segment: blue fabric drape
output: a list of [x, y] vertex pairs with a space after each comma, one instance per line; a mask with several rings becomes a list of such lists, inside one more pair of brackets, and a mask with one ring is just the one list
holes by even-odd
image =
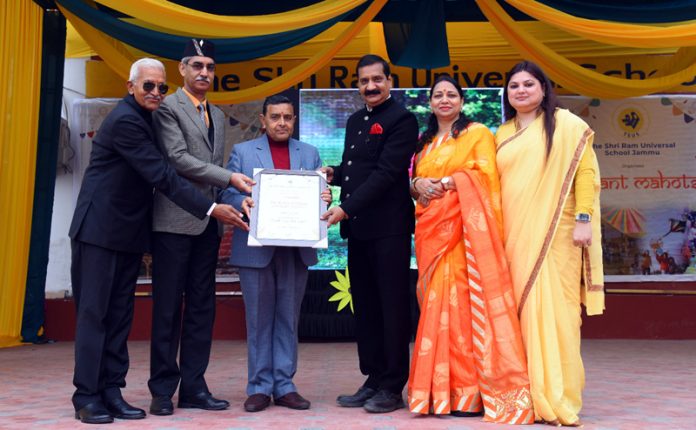
[[23, 342], [41, 343], [46, 340], [43, 330], [45, 321], [45, 292], [49, 254], [51, 223], [53, 209], [61, 117], [65, 46], [66, 42], [66, 22], [63, 15], [44, 10], [43, 20], [40, 98], [33, 207], [31, 225], [31, 234], [21, 335]]
[[[255, 15], [279, 13], [300, 8], [319, 2], [321, 0], [280, 0], [246, 1], [196, 0], [167, 0], [169, 1], [196, 10], [221, 15]], [[418, 2], [413, 0], [390, 0], [382, 9], [372, 22], [396, 23], [413, 21], [415, 15], [418, 11]], [[486, 22], [486, 18], [476, 5], [475, 0], [445, 0], [444, 7], [448, 22]], [[527, 21], [532, 19], [515, 8], [500, 0], [501, 6], [517, 21]], [[354, 21], [360, 14], [354, 11], [344, 19], [348, 21]]]
[[393, 64], [406, 67], [425, 69], [431, 69], [448, 66], [450, 61], [445, 22], [444, 0], [417, 0], [417, 12], [409, 23], [393, 23], [385, 22], [383, 26], [386, 45], [389, 58]]
[[688, 21], [696, 19], [696, 0], [650, 0], [646, 1], [626, 0], [615, 0], [611, 1], [601, 0], [537, 0], [541, 3], [574, 16], [590, 19], [632, 23], [664, 23]]
[[317, 3], [322, 0], [273, 0], [251, 1], [231, 1], [209, 0], [168, 0], [168, 1], [188, 8], [219, 15], [259, 15], [280, 13], [294, 10]]
[[[95, 9], [89, 6], [82, 0], [57, 0], [61, 5], [92, 26], [106, 34], [122, 42], [153, 55], [174, 60], [181, 59], [183, 46], [189, 37], [173, 35], [152, 30], [122, 21], [106, 12]], [[227, 38], [209, 39], [215, 43], [216, 51], [216, 61], [220, 63], [240, 62], [270, 55], [302, 43], [321, 33], [343, 19], [345, 14], [331, 20], [312, 26], [297, 30], [265, 36], [260, 36], [240, 38]]]

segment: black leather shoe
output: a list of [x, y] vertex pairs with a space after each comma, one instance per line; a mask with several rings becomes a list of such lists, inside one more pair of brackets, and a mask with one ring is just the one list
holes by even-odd
[[365, 402], [363, 407], [367, 412], [374, 413], [386, 413], [406, 407], [401, 394], [392, 393], [386, 390], [380, 390], [377, 394]]
[[377, 392], [376, 390], [365, 386], [361, 386], [355, 394], [349, 395], [339, 395], [337, 398], [337, 402], [340, 406], [345, 407], [360, 407], [364, 406], [365, 402], [374, 396]]
[[261, 393], [257, 393], [248, 397], [244, 403], [244, 407], [245, 411], [250, 412], [258, 412], [263, 410], [267, 408], [270, 404], [270, 396]]
[[120, 419], [141, 419], [145, 418], [146, 414], [144, 410], [139, 408], [134, 407], [126, 402], [123, 398], [115, 398], [104, 401], [106, 408], [112, 417]]
[[113, 422], [113, 418], [102, 402], [101, 401], [88, 404], [75, 412], [75, 418], [79, 420], [83, 423], [92, 424], [104, 424]]
[[202, 392], [195, 395], [189, 396], [179, 396], [178, 407], [181, 408], [195, 408], [207, 410], [223, 410], [229, 408], [229, 401], [214, 398], [210, 393]]
[[174, 407], [171, 398], [167, 396], [156, 396], [152, 398], [150, 409], [150, 413], [154, 415], [161, 416], [172, 415]]
[[296, 392], [291, 392], [279, 398], [274, 398], [274, 402], [276, 405], [298, 410], [305, 410], [310, 408], [311, 403]]

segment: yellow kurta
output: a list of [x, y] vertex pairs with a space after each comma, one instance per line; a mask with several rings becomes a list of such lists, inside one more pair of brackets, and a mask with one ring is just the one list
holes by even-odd
[[[584, 386], [584, 372], [580, 351], [581, 302], [585, 303], [588, 315], [603, 313], [604, 305], [599, 200], [599, 171], [592, 147], [594, 133], [584, 121], [566, 110], [557, 109], [552, 151], [546, 159], [546, 140], [543, 133], [543, 116], [539, 117], [525, 129], [517, 131], [512, 121], [503, 124], [496, 135], [498, 168], [500, 173], [506, 255], [509, 263], [527, 357], [532, 396], [537, 419], [559, 422], [566, 425], [576, 423], [582, 404], [581, 393]], [[585, 248], [574, 247], [572, 237], [576, 209], [574, 181], [582, 155], [589, 151], [590, 164], [594, 169], [595, 188], [592, 223], [592, 246]]]

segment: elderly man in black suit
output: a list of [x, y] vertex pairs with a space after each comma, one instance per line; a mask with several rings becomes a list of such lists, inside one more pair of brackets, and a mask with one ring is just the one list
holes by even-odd
[[75, 338], [75, 366], [73, 382], [76, 388], [72, 400], [76, 412], [75, 417], [85, 423], [111, 423], [113, 418], [140, 419], [145, 417], [144, 410], [129, 405], [121, 395], [129, 365], [127, 343], [133, 315], [135, 287], [143, 252], [149, 248], [153, 187], [200, 219], [210, 215], [226, 223], [246, 228], [239, 211], [227, 205], [218, 204], [200, 194], [196, 188], [178, 176], [159, 152], [151, 126], [151, 113], [158, 108], [167, 89], [164, 67], [160, 61], [145, 58], [137, 61], [132, 65], [127, 85], [129, 93], [104, 120], [94, 141], [89, 165], [84, 176], [69, 234], [72, 239], [72, 285], [77, 311], [77, 322]]
[[341, 236], [348, 239], [348, 265], [355, 311], [356, 331], [360, 369], [368, 378], [355, 394], [338, 396], [337, 403], [344, 407], [362, 407], [369, 412], [382, 413], [405, 407], [401, 391], [408, 379], [410, 330], [409, 277], [411, 238], [415, 223], [413, 202], [409, 193], [409, 168], [418, 137], [418, 125], [415, 116], [391, 98], [390, 93], [392, 82], [388, 63], [377, 55], [365, 55], [357, 63], [358, 89], [366, 105], [347, 120], [344, 150], [341, 165], [324, 168], [331, 184], [341, 186], [340, 206], [333, 207], [322, 216], [331, 224], [341, 222]]

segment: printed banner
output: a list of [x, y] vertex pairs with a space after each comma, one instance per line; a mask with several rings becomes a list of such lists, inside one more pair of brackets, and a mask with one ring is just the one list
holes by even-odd
[[[490, 88], [504, 86], [506, 73], [520, 60], [512, 58], [505, 60], [473, 60], [453, 58], [450, 66], [432, 70], [416, 69], [398, 66], [391, 66], [394, 88], [429, 88], [439, 74], [449, 74], [464, 88]], [[256, 86], [282, 75], [302, 63], [301, 60], [258, 60], [229, 64], [219, 64], [216, 70], [213, 85], [213, 91], [236, 91]], [[637, 80], [645, 79], [654, 76], [665, 61], [665, 56], [655, 55], [640, 55], [599, 58], [573, 58], [572, 60], [583, 67], [611, 77]], [[334, 59], [328, 64], [294, 87], [296, 89], [344, 89], [357, 87], [357, 77], [355, 68], [357, 59]], [[87, 61], [86, 66], [86, 92], [88, 97], [121, 97], [123, 90], [123, 81], [102, 61]], [[179, 75], [177, 62], [172, 61], [164, 61], [170, 81], [178, 83]], [[696, 77], [674, 89], [675, 92], [686, 93], [696, 92]], [[564, 88], [556, 87], [557, 94], [569, 94]]]
[[651, 96], [618, 100], [602, 100], [579, 97], [561, 97], [562, 103], [585, 120], [595, 131], [594, 148], [601, 170], [604, 271], [610, 281], [692, 281], [696, 280], [696, 120], [696, 96], [675, 95], [671, 96]]

